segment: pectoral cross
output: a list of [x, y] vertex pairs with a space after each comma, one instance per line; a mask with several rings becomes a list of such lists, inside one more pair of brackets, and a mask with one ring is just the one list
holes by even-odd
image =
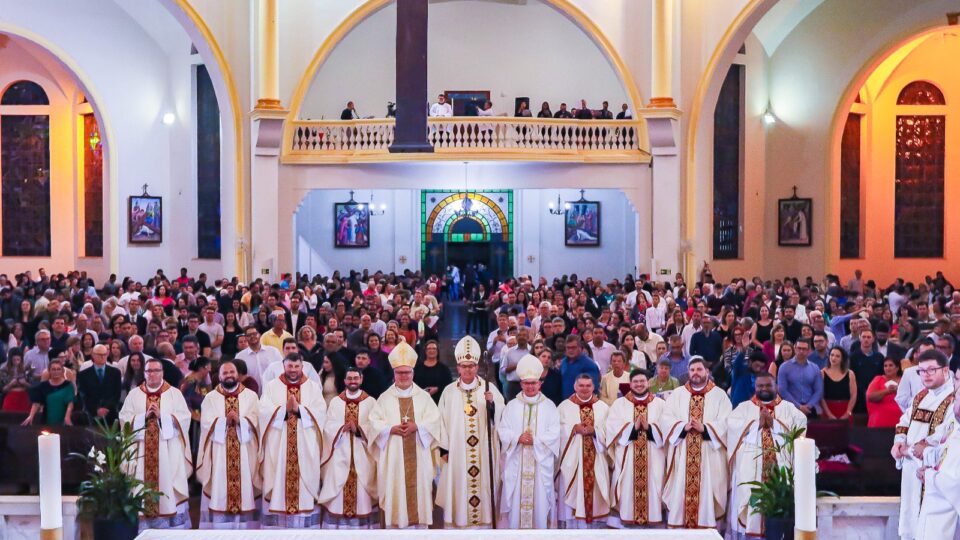
[[405, 415], [401, 418], [401, 419], [403, 423], [407, 423], [409, 419], [409, 416]]

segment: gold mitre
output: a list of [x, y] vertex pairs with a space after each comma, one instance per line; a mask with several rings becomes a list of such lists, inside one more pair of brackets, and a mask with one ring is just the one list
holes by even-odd
[[418, 356], [415, 350], [401, 337], [401, 340], [390, 353], [388, 357], [392, 369], [396, 369], [400, 367], [407, 367], [414, 368], [417, 362]]
[[472, 336], [466, 335], [457, 344], [455, 350], [455, 356], [457, 364], [461, 364], [465, 363], [470, 364], [478, 364], [480, 357], [480, 345]]
[[520, 359], [517, 366], [516, 371], [521, 381], [528, 380], [539, 380], [544, 368], [542, 362], [535, 356], [528, 354]]

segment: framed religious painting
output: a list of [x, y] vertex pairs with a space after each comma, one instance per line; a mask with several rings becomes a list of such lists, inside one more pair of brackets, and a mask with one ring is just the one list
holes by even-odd
[[812, 245], [812, 199], [795, 197], [784, 199], [779, 199], [778, 220], [778, 246], [806, 247]]
[[370, 248], [370, 215], [368, 205], [354, 202], [351, 196], [351, 201], [334, 203], [334, 241], [335, 248]]
[[128, 242], [135, 245], [144, 244], [160, 244], [162, 240], [162, 198], [145, 194], [128, 197], [128, 213], [127, 217], [128, 225]]
[[601, 210], [599, 201], [587, 201], [582, 198], [577, 201], [569, 202], [564, 214], [565, 226], [564, 224], [565, 245], [571, 247], [600, 247], [601, 231]]

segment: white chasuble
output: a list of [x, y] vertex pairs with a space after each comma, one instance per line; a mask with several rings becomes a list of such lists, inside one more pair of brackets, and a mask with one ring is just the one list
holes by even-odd
[[[763, 518], [750, 507], [749, 502], [752, 487], [745, 482], [765, 481], [768, 468], [790, 462], [790, 455], [774, 455], [774, 443], [782, 443], [784, 434], [797, 428], [806, 428], [807, 418], [795, 405], [778, 397], [771, 402], [763, 403], [755, 396], [750, 400], [743, 402], [732, 412], [727, 421], [727, 446], [729, 454], [728, 462], [731, 473], [731, 499], [728, 519], [731, 530], [750, 536], [764, 536]], [[768, 428], [760, 428], [760, 411], [765, 408], [773, 415], [773, 425]]]
[[[952, 384], [948, 382], [935, 389], [923, 389], [913, 399], [910, 406], [904, 412], [895, 429], [895, 442], [904, 442], [907, 446], [907, 457], [896, 460], [897, 469], [902, 469], [901, 480], [901, 496], [899, 534], [902, 539], [911, 539], [915, 537], [924, 488], [923, 484], [916, 475], [922, 466], [932, 466], [933, 456], [944, 437], [948, 422], [954, 397]], [[914, 446], [923, 440], [930, 446], [925, 449], [922, 458], [917, 458], [914, 454]]]
[[[556, 497], [554, 480], [555, 464], [560, 451], [561, 428], [556, 406], [541, 393], [532, 398], [520, 394], [506, 405], [501, 421], [497, 429], [502, 449], [503, 469], [501, 503], [499, 511], [506, 527], [517, 529], [549, 528], [554, 525], [556, 518]], [[533, 435], [533, 445], [520, 445], [518, 439], [525, 431]]]
[[[609, 407], [595, 396], [585, 402], [574, 394], [558, 406], [562, 434], [561, 438], [562, 446], [558, 474], [559, 479], [558, 490], [560, 501], [558, 518], [562, 528], [603, 528], [609, 513], [610, 489], [609, 469], [606, 457], [607, 440], [604, 427]], [[574, 434], [572, 430], [578, 424], [594, 427], [593, 435]]]
[[[433, 456], [433, 450], [442, 436], [442, 428], [439, 410], [430, 395], [414, 384], [403, 391], [392, 384], [378, 399], [370, 414], [371, 437], [375, 438], [374, 455], [377, 462], [377, 490], [380, 507], [384, 515], [384, 525], [389, 528], [424, 527], [432, 524], [433, 499], [432, 486], [435, 474]], [[391, 428], [406, 422], [416, 423], [417, 431], [404, 437], [390, 434]]]
[[[252, 528], [258, 521], [256, 500], [262, 485], [259, 469], [259, 399], [255, 392], [239, 384], [231, 393], [221, 385], [205, 396], [201, 406], [201, 419], [200, 446], [196, 473], [202, 489], [201, 528]], [[231, 413], [236, 413], [239, 423], [235, 426], [227, 426], [227, 415]]]
[[960, 525], [960, 428], [953, 414], [948, 413], [948, 419], [943, 422], [948, 425], [945, 431], [945, 438], [933, 453], [934, 465], [925, 475], [925, 491], [916, 530], [915, 538], [919, 540], [930, 540], [953, 539], [957, 537], [957, 530]]
[[[732, 409], [731, 403], [725, 392], [710, 381], [700, 391], [693, 390], [689, 383], [673, 391], [667, 400], [660, 427], [666, 433], [665, 440], [669, 447], [664, 492], [664, 502], [668, 510], [667, 526], [689, 528], [715, 528], [725, 513], [727, 500], [728, 480], [725, 442], [726, 434], [726, 420]], [[694, 430], [684, 431], [684, 425], [693, 420], [701, 421], [704, 427], [703, 434]]]
[[[149, 391], [144, 383], [130, 391], [119, 414], [120, 423], [132, 424], [133, 429], [138, 430], [137, 461], [127, 464], [127, 472], [162, 492], [158, 500], [146, 500], [141, 519], [141, 528], [189, 528], [191, 524], [187, 506], [188, 498], [188, 479], [192, 470], [188, 432], [191, 414], [180, 391], [164, 382], [157, 390]], [[153, 404], [158, 404], [160, 413], [157, 417], [146, 419], [146, 411]]]
[[[379, 516], [375, 515], [377, 495], [375, 462], [372, 453], [374, 432], [369, 424], [369, 415], [377, 401], [362, 391], [358, 391], [356, 395], [349, 396], [347, 392], [342, 392], [330, 401], [323, 430], [325, 443], [321, 468], [323, 479], [318, 501], [325, 509], [324, 526], [332, 528], [366, 528], [379, 522]], [[345, 431], [344, 427], [349, 421], [357, 426], [356, 432]]]
[[[610, 408], [605, 425], [605, 430], [613, 462], [613, 472], [611, 480], [611, 507], [614, 511], [608, 521], [610, 525], [644, 526], [662, 523], [662, 496], [665, 467], [664, 438], [659, 426], [665, 405], [665, 401], [648, 392], [643, 398], [638, 398], [631, 392], [627, 396], [617, 399]], [[633, 429], [639, 417], [645, 418], [649, 428], [645, 431]]]
[[[495, 518], [491, 501], [499, 489], [499, 459], [500, 445], [497, 437], [490, 438], [490, 421], [487, 404], [484, 396], [487, 384], [483, 379], [478, 378], [468, 385], [459, 380], [447, 386], [442, 393], [439, 403], [444, 437], [439, 446], [448, 452], [446, 462], [442, 463], [437, 492], [436, 502], [444, 511], [444, 528], [475, 528], [492, 526]], [[498, 425], [505, 406], [503, 397], [493, 385], [488, 388], [494, 398], [494, 426]], [[491, 473], [493, 473], [493, 488], [491, 491]], [[493, 465], [490, 464], [491, 444]]]
[[[326, 406], [320, 386], [303, 376], [297, 383], [289, 383], [282, 374], [279, 378], [268, 381], [263, 391], [260, 404], [264, 512], [262, 524], [266, 527], [314, 527], [319, 525], [319, 513], [316, 502], [320, 486], [320, 470], [322, 439], [322, 428], [326, 413]], [[299, 407], [295, 413], [287, 414], [287, 402], [291, 397], [299, 403]]]

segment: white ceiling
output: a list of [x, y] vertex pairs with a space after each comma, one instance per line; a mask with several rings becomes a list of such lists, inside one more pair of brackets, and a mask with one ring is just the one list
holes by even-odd
[[753, 31], [763, 46], [767, 55], [771, 57], [782, 42], [798, 24], [826, 0], [779, 0], [762, 18], [755, 27]]
[[114, 0], [117, 6], [139, 25], [148, 36], [163, 50], [169, 55], [176, 54], [185, 54], [189, 52], [191, 42], [186, 32], [170, 12], [158, 0]]

